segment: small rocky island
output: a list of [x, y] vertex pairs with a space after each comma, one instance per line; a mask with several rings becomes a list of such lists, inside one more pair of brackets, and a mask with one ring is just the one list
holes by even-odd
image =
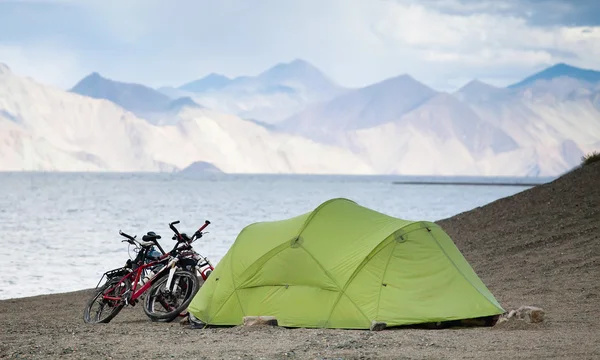
[[178, 173], [184, 175], [190, 175], [211, 174], [220, 174], [225, 173], [214, 165], [208, 162], [198, 161], [191, 164], [185, 168], [179, 171]]

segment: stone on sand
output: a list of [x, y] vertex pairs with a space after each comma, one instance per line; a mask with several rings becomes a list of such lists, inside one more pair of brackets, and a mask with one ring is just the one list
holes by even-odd
[[261, 325], [278, 326], [278, 323], [276, 318], [272, 316], [246, 316], [243, 318], [243, 322], [244, 326], [257, 326]]
[[500, 317], [498, 323], [506, 322], [512, 319], [523, 320], [529, 323], [539, 323], [544, 321], [545, 311], [541, 308], [533, 306], [522, 306], [517, 309], [511, 310]]

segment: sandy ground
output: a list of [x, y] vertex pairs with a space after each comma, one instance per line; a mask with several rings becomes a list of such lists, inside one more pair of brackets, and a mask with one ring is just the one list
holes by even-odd
[[438, 330], [390, 329], [379, 332], [348, 330], [288, 329], [268, 327], [252, 328], [241, 327], [197, 330], [182, 326], [177, 322], [166, 324], [150, 323], [139, 306], [126, 308], [109, 324], [85, 325], [82, 320], [82, 311], [90, 291], [84, 291], [0, 301], [0, 358], [88, 358], [101, 359], [141, 357], [150, 358], [231, 358], [336, 358], [353, 359], [376, 358], [411, 359], [497, 359], [536, 358], [600, 359], [600, 162], [566, 175], [552, 183], [538, 187], [439, 222], [452, 237], [467, 259], [506, 310], [525, 305], [541, 306], [547, 313], [544, 323], [530, 324], [519, 321], [504, 323], [491, 328], [459, 328]]

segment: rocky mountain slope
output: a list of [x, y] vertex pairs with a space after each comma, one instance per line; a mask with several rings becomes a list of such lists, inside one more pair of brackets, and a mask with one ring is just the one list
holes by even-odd
[[181, 97], [174, 99], [154, 89], [140, 84], [120, 82], [105, 78], [96, 72], [94, 72], [77, 83], [70, 91], [75, 93], [93, 98], [108, 100], [133, 113], [148, 120], [154, 120], [155, 123], [161, 117], [165, 118], [174, 115], [182, 108], [186, 106], [200, 106], [188, 97]]
[[226, 172], [247, 173], [372, 173], [372, 168], [350, 151], [316, 143], [297, 136], [272, 133], [252, 122], [243, 120], [233, 115], [222, 114], [203, 108], [184, 106], [177, 114], [178, 122], [172, 125], [156, 126], [108, 100], [91, 98], [40, 84], [28, 78], [17, 77], [3, 64], [0, 68], [0, 170], [71, 171], [175, 171], [198, 161], [209, 163]]
[[299, 134], [326, 142], [330, 140], [335, 143], [335, 139], [329, 138], [343, 132], [374, 127], [397, 119], [404, 114], [414, 109], [436, 95], [436, 91], [417, 81], [408, 75], [401, 75], [366, 87], [348, 91], [330, 101], [314, 105], [278, 124], [278, 128], [285, 131]]
[[595, 70], [578, 68], [564, 63], [558, 63], [528, 77], [517, 83], [507, 86], [510, 88], [515, 88], [526, 87], [540, 80], [550, 80], [563, 77], [570, 78], [588, 83], [600, 83], [600, 72]]
[[[345, 89], [335, 84], [308, 62], [297, 60], [278, 65], [258, 75], [230, 78], [214, 74], [177, 88], [156, 90], [137, 84], [128, 84], [107, 79], [95, 73], [82, 80], [69, 93], [38, 84], [32, 80], [18, 78], [3, 65], [0, 78], [0, 157], [2, 170], [52, 169], [172, 171], [198, 161], [210, 163], [225, 172], [343, 173], [433, 175], [556, 176], [576, 166], [583, 154], [600, 148], [600, 73], [559, 64], [505, 89], [474, 80], [453, 93], [439, 92], [405, 74], [357, 89]], [[110, 139], [118, 139], [118, 145], [110, 145]], [[198, 139], [210, 146], [199, 146]]]
[[600, 72], [557, 66], [529, 78], [519, 85], [506, 88], [499, 88], [474, 80], [452, 94], [436, 92], [406, 75], [390, 79], [359, 89], [352, 90], [327, 102], [311, 106], [277, 125], [280, 131], [304, 136], [325, 144], [334, 144], [351, 149], [368, 160], [378, 172], [389, 172], [411, 174], [468, 174], [540, 176], [554, 176], [570, 169], [577, 164], [584, 153], [600, 148], [600, 83], [594, 82]]

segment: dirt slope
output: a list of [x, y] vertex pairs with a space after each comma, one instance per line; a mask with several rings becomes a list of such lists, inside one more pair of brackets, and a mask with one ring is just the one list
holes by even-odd
[[481, 278], [504, 306], [516, 306], [524, 303], [546, 307], [555, 321], [570, 321], [584, 313], [579, 308], [574, 312], [569, 310], [575, 306], [585, 309], [594, 305], [600, 311], [600, 163], [595, 163], [565, 175], [551, 183], [536, 187], [507, 198], [501, 199], [487, 205], [438, 222], [449, 234]]
[[194, 330], [182, 328], [178, 323], [164, 324], [150, 323], [139, 307], [124, 309], [110, 325], [84, 325], [81, 319], [82, 310], [89, 293], [84, 291], [0, 301], [0, 358], [129, 358], [133, 357], [164, 358], [392, 358], [478, 359], [549, 358], [588, 359], [600, 358], [600, 224], [600, 162], [575, 171], [555, 181], [439, 222], [453, 238], [469, 262], [506, 309], [524, 305], [539, 305], [547, 311], [547, 321], [540, 324], [502, 326], [488, 328], [429, 330], [402, 329], [378, 332], [268, 328], [237, 328]]

